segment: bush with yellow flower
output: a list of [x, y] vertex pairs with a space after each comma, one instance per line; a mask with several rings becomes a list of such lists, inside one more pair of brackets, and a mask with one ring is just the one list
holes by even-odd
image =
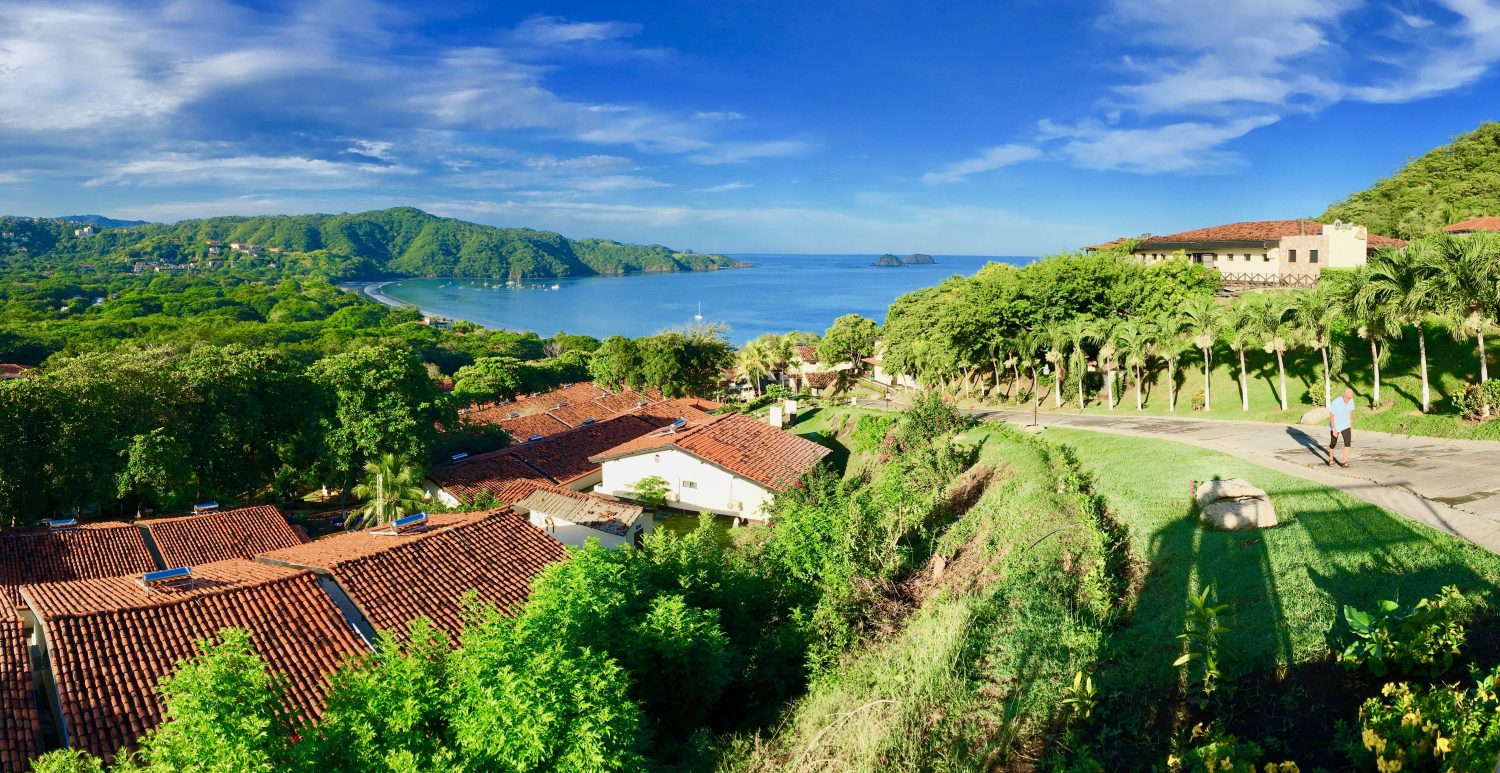
[[1493, 772], [1500, 757], [1500, 688], [1500, 668], [1488, 675], [1472, 674], [1473, 685], [1450, 684], [1428, 687], [1402, 682], [1385, 684], [1381, 696], [1369, 699], [1360, 710], [1362, 726], [1361, 742], [1366, 759], [1372, 758], [1379, 773], [1423, 772], [1428, 771], [1463, 773], [1470, 771]]

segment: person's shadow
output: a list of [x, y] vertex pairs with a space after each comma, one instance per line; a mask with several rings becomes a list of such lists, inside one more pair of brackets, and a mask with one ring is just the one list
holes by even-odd
[[1288, 435], [1306, 449], [1321, 462], [1327, 463], [1331, 452], [1311, 436], [1305, 432], [1294, 427], [1288, 427], [1286, 431]]

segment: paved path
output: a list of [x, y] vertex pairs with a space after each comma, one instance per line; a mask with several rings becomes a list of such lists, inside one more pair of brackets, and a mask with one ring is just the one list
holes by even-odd
[[[1241, 421], [1114, 415], [1043, 413], [1040, 424], [1183, 442], [1234, 455], [1273, 469], [1333, 487], [1414, 520], [1500, 553], [1500, 442], [1412, 437], [1356, 430], [1350, 470], [1326, 466], [1327, 428]], [[1025, 425], [1032, 423], [1030, 411], [977, 409], [969, 412], [982, 419]]]
[[[1231, 421], [1178, 417], [1083, 414], [1042, 412], [1038, 421], [1045, 425], [1177, 441], [1223, 452], [1340, 490], [1424, 524], [1500, 553], [1500, 442], [1414, 437], [1356, 430], [1350, 470], [1326, 466], [1327, 428], [1244, 421]], [[1027, 425], [1033, 420], [1031, 410], [973, 409], [967, 412], [981, 419]], [[872, 407], [898, 408], [902, 406], [881, 401], [860, 401]]]

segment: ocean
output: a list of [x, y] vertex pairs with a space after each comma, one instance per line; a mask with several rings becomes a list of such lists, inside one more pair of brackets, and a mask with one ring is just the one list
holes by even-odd
[[533, 280], [520, 287], [471, 279], [415, 279], [390, 283], [380, 291], [393, 300], [417, 306], [430, 315], [469, 321], [486, 327], [535, 331], [544, 337], [560, 331], [603, 338], [614, 335], [637, 337], [688, 324], [701, 312], [703, 321], [727, 323], [733, 343], [743, 343], [767, 332], [781, 333], [793, 330], [823, 331], [841, 314], [858, 313], [881, 322], [891, 302], [903, 293], [937, 284], [952, 275], [971, 275], [990, 261], [1024, 266], [1032, 257], [934, 256], [935, 264], [874, 267], [877, 255], [786, 255], [746, 254], [731, 256], [755, 265], [745, 269]]

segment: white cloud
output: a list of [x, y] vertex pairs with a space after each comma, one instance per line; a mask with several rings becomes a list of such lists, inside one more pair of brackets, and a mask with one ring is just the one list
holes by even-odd
[[741, 113], [730, 111], [702, 111], [695, 113], [694, 118], [711, 121], [725, 121], [742, 120], [745, 116]]
[[116, 165], [105, 174], [87, 180], [83, 185], [90, 187], [119, 184], [162, 185], [199, 184], [205, 182], [280, 188], [317, 187], [345, 187], [381, 175], [412, 175], [417, 170], [396, 165], [361, 163], [345, 163], [304, 157], [232, 156], [227, 157], [184, 153], [175, 153], [133, 160]]
[[927, 173], [922, 176], [922, 181], [929, 184], [957, 182], [970, 175], [990, 171], [1025, 161], [1036, 159], [1042, 155], [1042, 151], [1034, 147], [1018, 144], [1007, 144], [984, 149], [977, 157], [948, 165], [939, 170]]
[[741, 182], [735, 181], [712, 186], [701, 189], [703, 192], [712, 193], [728, 192], [755, 187], [753, 185]]
[[1183, 172], [1223, 172], [1241, 165], [1244, 161], [1239, 155], [1218, 149], [1224, 144], [1278, 120], [1275, 116], [1261, 115], [1219, 123], [1201, 122], [1182, 122], [1146, 128], [1124, 128], [1094, 123], [1067, 126], [1043, 119], [1037, 128], [1042, 140], [1061, 141], [1060, 151], [1076, 165], [1087, 169], [1124, 171], [1142, 173]]
[[640, 32], [642, 25], [617, 21], [595, 22], [572, 22], [558, 16], [536, 16], [523, 22], [513, 31], [514, 38], [520, 42], [543, 45], [551, 45], [598, 42], [634, 36]]
[[774, 140], [772, 141], [741, 141], [723, 142], [687, 157], [690, 162], [705, 165], [739, 163], [759, 158], [782, 157], [802, 154], [808, 150], [807, 143], [795, 140]]
[[1423, 99], [1469, 86], [1487, 74], [1500, 58], [1500, 4], [1491, 0], [1440, 0], [1438, 5], [1455, 23], [1413, 24], [1406, 13], [1398, 14], [1411, 27], [1401, 46], [1381, 56], [1388, 58], [1393, 73], [1350, 88], [1350, 98], [1375, 103], [1400, 103]]

